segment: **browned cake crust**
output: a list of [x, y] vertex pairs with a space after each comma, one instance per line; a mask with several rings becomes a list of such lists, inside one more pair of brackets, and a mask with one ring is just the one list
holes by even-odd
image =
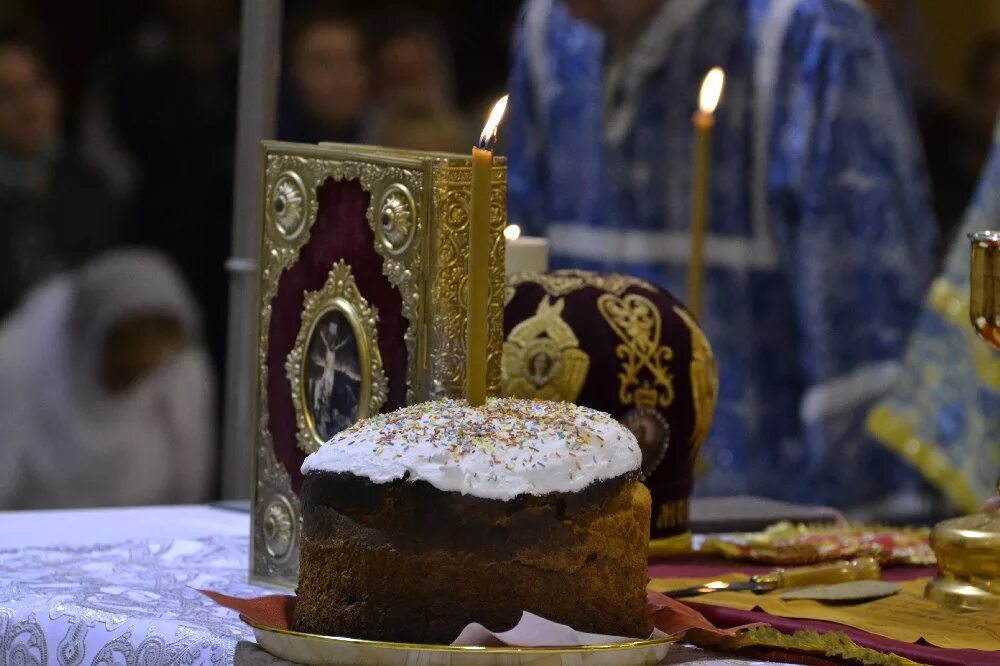
[[526, 610], [584, 631], [634, 637], [648, 637], [652, 627], [644, 609], [651, 496], [640, 482], [624, 478], [596, 483], [581, 492], [519, 497], [506, 502], [441, 491], [424, 481], [377, 484], [348, 473], [308, 473], [302, 492], [304, 526], [300, 554], [300, 575], [295, 616], [295, 629], [312, 633], [401, 642], [450, 643], [467, 623], [476, 621], [495, 631], [510, 629]]

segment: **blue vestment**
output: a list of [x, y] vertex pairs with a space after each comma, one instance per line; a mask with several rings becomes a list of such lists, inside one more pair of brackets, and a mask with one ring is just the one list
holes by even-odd
[[891, 384], [931, 271], [936, 235], [922, 156], [906, 98], [886, 42], [862, 4], [849, 0], [672, 0], [665, 2], [624, 59], [609, 58], [603, 34], [574, 20], [560, 1], [528, 1], [515, 42], [506, 133], [509, 144], [509, 217], [529, 232], [550, 238], [552, 265], [629, 273], [660, 283], [683, 299], [689, 255], [694, 113], [702, 77], [712, 66], [722, 66], [728, 76], [714, 131], [711, 158], [711, 208], [705, 251], [706, 274], [701, 319], [720, 364], [720, 400], [696, 487], [699, 494], [755, 494], [848, 507], [870, 501], [897, 483], [911, 483], [906, 467], [862, 435], [866, 410]]
[[1000, 228], [1000, 124], [992, 153], [960, 232], [953, 241], [942, 272], [929, 288], [917, 326], [908, 344], [902, 371], [892, 392], [871, 411], [867, 427], [876, 440], [910, 462], [955, 508], [966, 512], [977, 511], [985, 498], [995, 493], [995, 485], [1000, 474], [1000, 356], [975, 335], [969, 319], [970, 246], [967, 233]]

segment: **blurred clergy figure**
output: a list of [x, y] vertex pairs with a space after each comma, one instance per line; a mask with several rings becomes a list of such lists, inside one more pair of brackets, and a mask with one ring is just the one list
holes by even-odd
[[862, 435], [866, 410], [890, 387], [931, 270], [936, 237], [924, 164], [904, 90], [886, 41], [861, 1], [835, 0], [529, 0], [515, 42], [506, 135], [509, 141], [509, 218], [529, 232], [550, 237], [553, 266], [625, 272], [653, 280], [683, 297], [689, 258], [694, 114], [702, 78], [714, 66], [724, 67], [727, 78], [713, 136], [702, 321], [720, 365], [720, 403], [696, 487], [700, 495], [749, 493], [847, 508], [872, 501], [891, 485], [913, 483], [911, 470]]
[[37, 286], [0, 329], [0, 422], [2, 426], [0, 478], [0, 509], [58, 508], [191, 502], [207, 500], [214, 470], [212, 380], [208, 357], [201, 339], [195, 302], [176, 269], [159, 255], [140, 250], [122, 250], [96, 258], [77, 271], [61, 274]]
[[960, 231], [952, 241], [943, 270], [928, 290], [919, 320], [907, 346], [902, 372], [890, 394], [873, 408], [866, 425], [875, 440], [911, 463], [938, 492], [934, 494], [900, 493], [874, 513], [912, 514], [929, 500], [949, 500], [947, 509], [931, 506], [941, 512], [975, 512], [984, 499], [995, 494], [1000, 471], [1000, 355], [974, 334], [969, 315], [970, 273], [970, 243], [966, 234], [1000, 227], [1000, 123], [994, 133], [994, 147]]

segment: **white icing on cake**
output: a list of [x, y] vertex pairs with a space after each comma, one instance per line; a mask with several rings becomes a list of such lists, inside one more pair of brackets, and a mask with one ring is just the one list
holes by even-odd
[[305, 459], [301, 472], [349, 472], [381, 484], [404, 478], [425, 480], [442, 491], [454, 491], [483, 498], [509, 500], [521, 494], [542, 495], [552, 492], [572, 492], [582, 490], [593, 482], [617, 477], [640, 469], [641, 451], [632, 432], [603, 412], [566, 403], [512, 399], [489, 399], [484, 407], [473, 408], [463, 401], [445, 400], [419, 404], [364, 420], [341, 432]]

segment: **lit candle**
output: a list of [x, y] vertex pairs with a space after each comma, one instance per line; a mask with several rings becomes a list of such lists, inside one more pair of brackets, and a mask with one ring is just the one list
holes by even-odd
[[506, 94], [493, 107], [477, 145], [472, 150], [472, 173], [469, 212], [468, 287], [466, 356], [466, 396], [469, 404], [475, 407], [485, 404], [486, 391], [489, 285], [491, 184], [493, 159], [492, 146], [507, 103]]
[[523, 272], [545, 272], [548, 267], [548, 243], [546, 239], [538, 237], [521, 236], [521, 228], [515, 224], [506, 226], [504, 233], [506, 240], [505, 263], [505, 275], [509, 276]]
[[693, 115], [693, 123], [697, 133], [695, 153], [691, 227], [692, 243], [688, 277], [688, 293], [687, 304], [689, 309], [695, 317], [700, 316], [702, 303], [702, 288], [704, 277], [703, 260], [708, 211], [710, 146], [711, 133], [715, 123], [714, 114], [722, 94], [725, 77], [722, 68], [714, 67], [706, 74], [701, 87], [699, 98], [699, 110]]

